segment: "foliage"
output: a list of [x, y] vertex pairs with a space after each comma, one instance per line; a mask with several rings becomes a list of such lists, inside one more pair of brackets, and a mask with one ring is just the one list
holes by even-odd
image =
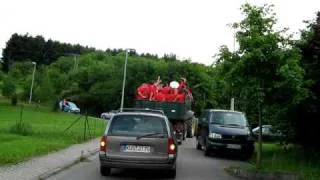
[[7, 77], [4, 81], [2, 87], [2, 95], [6, 97], [10, 97], [9, 98], [16, 92], [16, 86], [12, 80], [11, 78]]
[[[311, 153], [298, 146], [292, 144], [286, 148], [285, 148], [279, 144], [273, 143], [268, 144], [264, 143], [263, 146], [263, 154], [262, 165], [260, 169], [253, 168], [255, 170], [273, 172], [295, 172], [301, 179], [310, 180], [316, 180], [320, 178], [320, 169], [318, 165], [320, 162], [320, 155], [318, 151], [315, 151]], [[251, 160], [255, 164], [256, 157], [256, 153]], [[257, 150], [257, 145], [256, 148]]]
[[262, 110], [263, 124], [271, 124], [278, 128], [285, 136], [286, 142], [293, 142], [302, 144], [304, 148], [320, 148], [320, 143], [314, 140], [318, 133], [320, 109], [319, 99], [320, 95], [320, 70], [320, 65], [319, 60], [320, 54], [320, 12], [315, 22], [309, 22], [308, 28], [302, 31], [300, 40], [296, 41], [291, 40], [291, 36], [286, 33], [288, 29], [275, 30], [276, 19], [271, 6], [266, 5], [262, 7], [253, 6], [249, 4], [242, 5], [242, 11], [244, 16], [243, 20], [238, 23], [234, 23], [232, 27], [236, 30], [236, 38], [240, 48], [236, 52], [231, 52], [226, 46], [222, 46], [217, 56], [217, 60], [213, 66], [214, 70], [214, 88], [213, 93], [217, 104], [220, 108], [224, 108], [228, 106], [228, 99], [235, 96], [236, 102], [236, 109], [246, 112], [251, 123], [257, 123], [258, 115], [258, 104], [262, 103]]
[[294, 125], [296, 134], [294, 138], [297, 142], [302, 144], [306, 147], [311, 148], [320, 148], [320, 142], [313, 138], [318, 136], [318, 128], [320, 125], [319, 119], [320, 115], [320, 50], [320, 13], [318, 11], [316, 21], [312, 22], [309, 22], [308, 29], [304, 30], [301, 34], [301, 38], [295, 45], [301, 50], [302, 58], [301, 57], [302, 66], [305, 72], [304, 83], [304, 87], [309, 90], [309, 96], [293, 106], [290, 110], [291, 110], [289, 116], [290, 119]]
[[11, 126], [9, 132], [11, 133], [20, 135], [25, 136], [32, 135], [32, 128], [30, 124], [31, 123], [20, 122], [18, 123], [17, 123]]
[[11, 104], [14, 106], [16, 106], [18, 102], [18, 98], [16, 93], [14, 93], [11, 98]]
[[58, 57], [68, 55], [77, 54], [81, 54], [87, 52], [94, 51], [93, 48], [84, 47], [79, 45], [73, 45], [65, 43], [61, 43], [57, 41], [53, 41], [50, 39], [47, 41], [41, 36], [32, 37], [27, 34], [23, 35], [20, 35], [16, 33], [11, 36], [8, 42], [7, 42], [2, 54], [3, 58], [3, 68], [2, 66], [3, 71], [7, 72], [11, 69], [15, 62], [21, 61], [25, 61], [27, 59], [31, 59], [35, 61], [38, 65], [45, 64], [49, 64], [56, 60]]

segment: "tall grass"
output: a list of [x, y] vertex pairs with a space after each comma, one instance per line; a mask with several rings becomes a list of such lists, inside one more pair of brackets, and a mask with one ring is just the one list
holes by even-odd
[[[21, 110], [21, 106], [11, 106], [9, 102], [0, 101], [0, 164], [16, 163], [34, 156], [43, 154], [65, 148], [72, 144], [79, 143], [99, 136], [103, 133], [106, 123], [104, 120], [88, 117], [88, 125], [86, 128], [86, 133], [84, 133], [85, 127], [85, 117], [81, 117], [77, 115], [60, 112], [53, 112], [49, 108], [45, 107], [35, 108], [34, 106], [26, 105], [23, 106], [22, 120], [20, 114]], [[18, 133], [14, 133], [12, 128], [21, 120], [24, 123], [30, 125], [32, 129], [32, 133], [25, 135], [21, 135]], [[69, 128], [71, 129], [66, 130], [72, 123], [74, 125]]]
[[[295, 145], [290, 146], [285, 148], [279, 144], [273, 143], [268, 144], [263, 144], [262, 164], [261, 169], [267, 171], [278, 171], [293, 172], [298, 174], [301, 179], [310, 180], [320, 180], [320, 152], [307, 151], [300, 147]], [[251, 162], [255, 163], [256, 159], [255, 155]]]

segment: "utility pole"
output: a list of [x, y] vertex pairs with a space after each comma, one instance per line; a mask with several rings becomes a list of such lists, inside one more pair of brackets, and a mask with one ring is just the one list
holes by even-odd
[[231, 98], [230, 106], [230, 110], [233, 111], [234, 111], [234, 98]]
[[32, 63], [34, 66], [32, 78], [31, 88], [30, 89], [29, 104], [32, 102], [32, 97], [33, 89], [34, 81], [36, 66], [36, 62], [32, 62]]
[[125, 52], [126, 50], [125, 61], [124, 67], [123, 78], [122, 90], [121, 99], [120, 112], [122, 112], [123, 111], [124, 97], [125, 84], [126, 80], [126, 72], [128, 57], [128, 53], [131, 51], [136, 51], [133, 49], [126, 49]]

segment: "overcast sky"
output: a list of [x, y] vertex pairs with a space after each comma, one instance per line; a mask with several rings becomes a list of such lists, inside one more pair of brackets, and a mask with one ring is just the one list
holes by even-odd
[[[213, 62], [212, 56], [217, 53], [220, 46], [225, 44], [232, 49], [233, 45], [233, 31], [226, 24], [241, 20], [240, 5], [247, 1], [244, 0], [173, 0], [71, 0], [0, 0], [0, 54], [10, 36], [14, 33], [24, 34], [28, 32], [31, 36], [42, 35], [47, 39], [51, 39], [69, 43], [77, 43], [94, 47], [99, 49], [116, 48], [135, 48], [138, 53], [149, 53], [161, 55], [165, 53], [174, 53], [180, 58], [190, 58], [195, 62], [203, 63], [208, 65]], [[279, 20], [278, 25], [282, 27], [289, 27], [293, 33], [306, 26], [301, 21], [315, 18], [315, 12], [320, 10], [320, 0], [248, 0], [251, 4], [261, 5], [267, 3], [275, 5], [275, 11]]]

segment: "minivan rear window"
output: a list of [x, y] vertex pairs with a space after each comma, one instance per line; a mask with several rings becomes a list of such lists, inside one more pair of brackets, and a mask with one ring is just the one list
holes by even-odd
[[158, 133], [159, 133], [159, 135], [167, 137], [168, 132], [167, 131], [167, 127], [164, 118], [155, 116], [137, 115], [122, 115], [118, 116], [115, 116], [112, 121], [110, 125], [110, 129], [109, 130], [108, 135], [121, 136], [140, 136], [145, 134]]

